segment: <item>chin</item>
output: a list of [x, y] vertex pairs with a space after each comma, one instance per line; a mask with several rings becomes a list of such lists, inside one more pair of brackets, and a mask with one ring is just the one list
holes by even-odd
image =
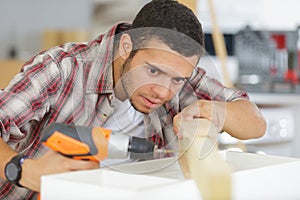
[[149, 107], [148, 109], [145, 107], [141, 107], [137, 105], [135, 104], [137, 103], [135, 103], [131, 101], [130, 100], [132, 107], [133, 105], [134, 109], [144, 114], [149, 114], [151, 110]]
[[134, 108], [138, 111], [144, 114], [149, 114], [150, 113], [150, 109], [146, 109], [146, 108], [143, 109], [133, 105]]

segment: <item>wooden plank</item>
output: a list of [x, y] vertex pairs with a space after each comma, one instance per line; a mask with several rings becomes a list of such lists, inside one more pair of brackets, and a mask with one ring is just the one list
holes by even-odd
[[186, 121], [181, 122], [180, 131], [183, 136], [183, 140], [179, 140], [179, 146], [181, 154], [179, 161], [180, 166], [183, 173], [187, 179], [194, 179], [203, 198], [204, 199], [215, 200], [230, 199], [231, 195], [231, 168], [221, 157], [218, 152], [217, 139], [216, 134], [218, 134], [215, 126], [207, 120], [203, 119], [196, 119], [198, 120]]

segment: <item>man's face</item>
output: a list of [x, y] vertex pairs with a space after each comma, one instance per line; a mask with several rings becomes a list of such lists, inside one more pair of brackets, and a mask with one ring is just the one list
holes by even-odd
[[139, 111], [146, 114], [151, 112], [151, 110], [158, 108], [168, 101], [172, 99], [181, 89], [191, 75], [195, 65], [196, 65], [198, 60], [197, 56], [188, 57], [184, 57], [164, 45], [153, 41], [149, 48], [139, 49], [132, 59], [128, 59], [123, 66], [123, 71], [121, 80], [132, 105]]

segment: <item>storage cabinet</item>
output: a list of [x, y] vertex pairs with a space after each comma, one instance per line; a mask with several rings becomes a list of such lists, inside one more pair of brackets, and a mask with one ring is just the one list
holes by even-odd
[[13, 76], [19, 72], [25, 61], [19, 60], [0, 60], [0, 89], [2, 89], [6, 87], [9, 83]]

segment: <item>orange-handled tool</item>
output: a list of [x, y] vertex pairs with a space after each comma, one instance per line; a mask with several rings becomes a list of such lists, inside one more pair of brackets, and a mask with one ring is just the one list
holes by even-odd
[[[112, 131], [101, 127], [90, 127], [69, 125], [60, 123], [52, 123], [42, 131], [42, 141], [45, 145], [67, 157], [84, 160], [90, 160], [98, 162], [108, 158], [127, 158], [130, 154], [130, 158], [145, 159], [152, 159], [155, 153], [164, 153], [165, 149], [157, 149], [156, 145], [151, 141], [145, 138], [132, 137], [126, 134]], [[41, 199], [40, 193], [37, 199]]]
[[59, 152], [67, 157], [71, 157], [75, 159], [89, 160], [96, 161], [100, 161], [108, 157], [108, 146], [111, 130], [106, 129], [99, 127], [90, 128], [90, 127], [77, 126], [73, 126], [64, 124], [57, 123], [53, 123], [43, 131], [42, 140], [44, 144], [54, 150]]
[[47, 146], [56, 151], [61, 153], [62, 155], [76, 159], [98, 161], [98, 162], [107, 158], [127, 158], [129, 153], [131, 158], [137, 158], [148, 159], [153, 157], [154, 150], [156, 150], [155, 144], [151, 141], [145, 138], [132, 137], [126, 134], [112, 131], [101, 127], [95, 127], [77, 126], [58, 123], [53, 123], [44, 129], [42, 135], [42, 142]]

